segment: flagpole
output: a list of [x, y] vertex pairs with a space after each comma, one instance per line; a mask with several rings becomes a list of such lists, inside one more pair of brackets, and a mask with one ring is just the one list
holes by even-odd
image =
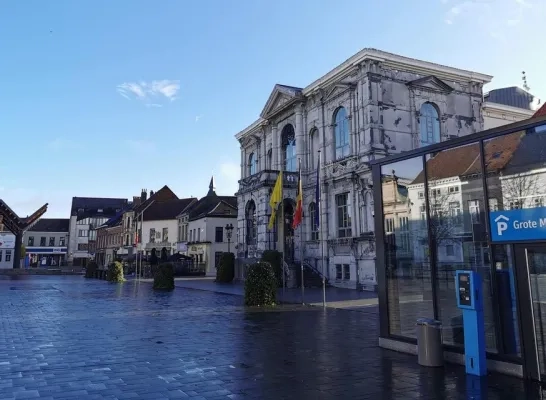
[[[301, 190], [301, 193], [299, 193], [301, 204], [301, 210], [300, 233], [300, 245], [301, 279], [302, 305], [304, 303], [304, 295], [305, 291], [304, 286], [304, 271], [303, 248], [303, 238], [304, 234], [303, 227], [304, 223], [303, 214], [303, 190]], [[299, 175], [298, 190], [303, 189], [302, 180], [301, 182], [302, 177], [301, 158], [299, 158]]]
[[[325, 266], [324, 249], [323, 236], [324, 238], [323, 230], [322, 221], [321, 222], [319, 229], [321, 249], [322, 267], [322, 271], [323, 275], [322, 279], [323, 299], [323, 307], [326, 308], [326, 288], [325, 277], [326, 273]], [[321, 152], [322, 151], [318, 150], [318, 164], [317, 168], [320, 168], [318, 173], [320, 179], [321, 157]], [[322, 220], [322, 195], [319, 202], [319, 218]], [[318, 186], [319, 193], [321, 196], [321, 183], [319, 178]]]
[[281, 160], [281, 170], [282, 178], [280, 183], [281, 195], [281, 216], [280, 221], [282, 229], [282, 256], [281, 260], [282, 282], [282, 301], [285, 302], [285, 285], [286, 287], [285, 280], [286, 280], [284, 267], [285, 261], [285, 248], [286, 232], [286, 228], [284, 212], [284, 192], [283, 188], [284, 180], [284, 174], [282, 173], [284, 169], [284, 166]]

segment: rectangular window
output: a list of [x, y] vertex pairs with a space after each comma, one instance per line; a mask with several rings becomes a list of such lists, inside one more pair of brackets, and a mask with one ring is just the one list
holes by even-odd
[[450, 202], [449, 205], [449, 211], [450, 217], [452, 224], [457, 225], [461, 223], [462, 212], [460, 204], [460, 202], [456, 201], [458, 202]]
[[223, 242], [223, 227], [216, 227], [215, 236], [215, 242], [219, 243]]
[[155, 239], [156, 235], [155, 229], [151, 228], [149, 231], [149, 243], [155, 243]]
[[62, 247], [66, 245], [65, 240], [67, 239], [64, 237], [65, 236], [59, 238], [59, 246]]
[[349, 193], [342, 193], [344, 194], [339, 194], [335, 197], [337, 213], [337, 222], [338, 238], [346, 238], [351, 237], [351, 219], [350, 214]]
[[348, 264], [344, 264], [343, 267], [343, 280], [350, 280], [350, 265]]
[[394, 218], [386, 218], [385, 221], [385, 233], [393, 233], [395, 229], [395, 225]]
[[319, 240], [319, 228], [317, 224], [316, 215], [316, 207], [315, 203], [311, 203], [309, 210], [310, 232], [310, 240], [315, 241]]
[[50, 237], [49, 240], [49, 247], [54, 247], [55, 245], [55, 237]]
[[12, 251], [10, 250], [6, 250], [5, 256], [5, 260], [6, 262], [10, 262], [11, 260]]
[[409, 217], [401, 216], [399, 219], [399, 230], [398, 237], [400, 238], [399, 249], [404, 252], [409, 252], [411, 247], [410, 239], [409, 222]]
[[3, 251], [1, 249], [0, 251], [0, 262], [2, 262], [3, 255]]
[[29, 236], [28, 239], [28, 246], [34, 246], [34, 238], [33, 236]]
[[453, 256], [455, 255], [454, 246], [455, 245], [446, 245], [446, 255], [449, 256]]
[[469, 199], [468, 204], [469, 211], [471, 218], [473, 224], [476, 224], [480, 223], [480, 204], [479, 200], [470, 200]]
[[342, 280], [343, 273], [342, 266], [341, 264], [336, 264], [336, 280]]
[[201, 240], [201, 229], [197, 229], [197, 241], [200, 242]]
[[41, 237], [40, 240], [40, 245], [41, 247], [45, 247], [46, 245], [46, 237]]
[[168, 231], [168, 227], [162, 229], [162, 241], [163, 243], [167, 243], [169, 242]]

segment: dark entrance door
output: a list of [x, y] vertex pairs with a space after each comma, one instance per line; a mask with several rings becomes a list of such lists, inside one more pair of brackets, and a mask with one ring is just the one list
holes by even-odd
[[294, 262], [294, 254], [295, 250], [294, 245], [294, 230], [292, 226], [293, 222], [294, 214], [294, 208], [291, 201], [285, 199], [284, 204], [284, 258], [286, 262]]
[[546, 381], [546, 243], [542, 244], [519, 244], [514, 246], [516, 259], [516, 270], [518, 286], [523, 345], [524, 367], [524, 372], [527, 377], [534, 380]]

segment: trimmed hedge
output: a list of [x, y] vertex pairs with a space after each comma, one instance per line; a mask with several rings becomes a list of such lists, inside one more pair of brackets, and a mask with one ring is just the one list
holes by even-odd
[[245, 305], [250, 306], [270, 306], [276, 304], [277, 283], [277, 279], [274, 272], [274, 269], [270, 263], [263, 262], [259, 262], [249, 266], [245, 282]]
[[276, 250], [266, 250], [262, 253], [261, 262], [265, 262], [271, 264], [277, 281], [277, 287], [282, 287], [283, 280], [282, 277], [282, 253]]
[[85, 278], [95, 278], [95, 276], [97, 272], [98, 266], [96, 262], [92, 261], [86, 266]]
[[221, 257], [219, 265], [216, 272], [216, 282], [225, 283], [229, 283], [233, 281], [235, 273], [235, 254], [231, 253], [224, 252]]
[[163, 263], [158, 266], [154, 276], [154, 280], [153, 289], [158, 290], [174, 290], [175, 287], [174, 282], [174, 266], [170, 263]]
[[108, 274], [107, 279], [109, 282], [116, 283], [120, 283], [125, 281], [123, 267], [122, 263], [121, 263], [117, 261], [112, 263], [111, 263], [108, 268]]

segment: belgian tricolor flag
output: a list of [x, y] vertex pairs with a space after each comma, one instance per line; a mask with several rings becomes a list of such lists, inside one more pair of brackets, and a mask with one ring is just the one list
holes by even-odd
[[299, 161], [299, 172], [298, 185], [296, 203], [296, 209], [294, 214], [293, 225], [293, 229], [295, 229], [302, 223], [303, 217], [303, 196], [302, 183], [301, 162], [301, 158]]

